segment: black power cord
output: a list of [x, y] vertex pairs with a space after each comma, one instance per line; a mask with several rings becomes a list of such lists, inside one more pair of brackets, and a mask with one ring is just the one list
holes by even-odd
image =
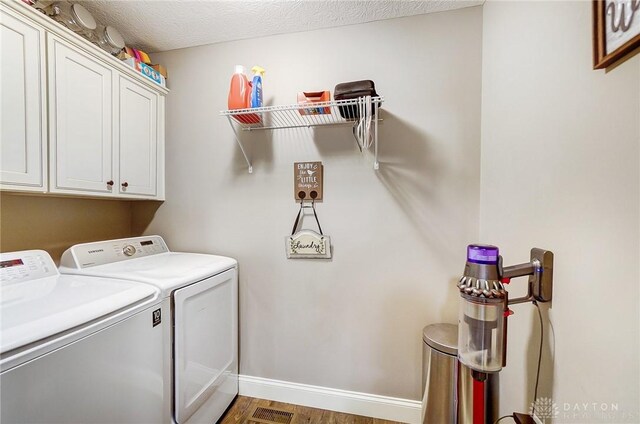
[[[543, 349], [544, 333], [543, 319], [542, 317], [541, 310], [536, 300], [533, 300], [532, 303], [537, 309], [539, 318], [540, 326], [540, 335], [539, 352], [537, 364], [536, 379], [534, 390], [533, 402], [532, 403], [531, 417], [533, 417], [535, 413], [535, 402], [537, 398], [538, 389], [539, 385], [539, 380], [541, 367], [542, 349]], [[514, 415], [506, 415], [497, 419], [493, 424], [497, 424], [504, 419], [509, 417], [514, 418]], [[515, 418], [514, 421], [519, 422]]]
[[534, 416], [535, 412], [535, 404], [537, 397], [539, 382], [541, 363], [543, 345], [544, 337], [544, 331], [543, 320], [540, 308], [536, 300], [532, 302], [536, 307], [538, 312], [540, 325], [540, 339], [538, 360], [537, 364], [536, 379], [533, 398], [531, 415]]

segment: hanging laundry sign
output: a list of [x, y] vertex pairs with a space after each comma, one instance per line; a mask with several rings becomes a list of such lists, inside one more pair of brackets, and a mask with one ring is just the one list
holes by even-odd
[[302, 258], [308, 259], [313, 258], [326, 259], [331, 258], [331, 246], [330, 237], [318, 233], [312, 230], [301, 230], [286, 238], [287, 258], [291, 259]]
[[294, 197], [296, 201], [300, 201], [303, 199], [307, 199], [322, 200], [323, 192], [323, 167], [322, 162], [296, 162], [294, 165]]
[[[330, 237], [323, 234], [315, 208], [315, 202], [322, 193], [322, 165], [319, 161], [309, 163], [295, 163], [294, 170], [296, 176], [295, 183], [295, 190], [301, 189], [296, 193], [296, 197], [300, 202], [300, 207], [292, 229], [291, 235], [285, 238], [285, 245], [287, 258], [292, 259], [300, 258], [309, 259], [326, 259], [331, 258], [332, 254], [331, 243]], [[318, 227], [318, 232], [306, 229], [302, 230], [297, 229], [301, 225], [304, 218], [303, 209], [312, 209], [315, 220]], [[313, 171], [312, 173], [301, 172], [306, 170]], [[313, 179], [308, 179], [304, 174]], [[305, 185], [303, 189], [301, 185]]]

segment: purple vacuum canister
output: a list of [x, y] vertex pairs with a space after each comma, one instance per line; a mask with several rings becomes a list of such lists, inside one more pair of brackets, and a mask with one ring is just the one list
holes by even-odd
[[484, 373], [494, 373], [500, 371], [504, 362], [504, 348], [506, 292], [500, 280], [499, 261], [499, 248], [492, 245], [472, 244], [467, 246], [467, 260], [463, 276], [457, 286], [461, 295], [458, 323], [458, 357], [461, 363], [477, 372]]
[[499, 249], [497, 246], [489, 245], [472, 244], [467, 246], [467, 261], [470, 262], [480, 264], [494, 265], [498, 263], [499, 253]]

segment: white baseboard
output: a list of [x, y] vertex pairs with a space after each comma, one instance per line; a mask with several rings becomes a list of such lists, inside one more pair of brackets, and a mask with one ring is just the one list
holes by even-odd
[[421, 402], [418, 401], [322, 387], [243, 375], [239, 375], [239, 391], [240, 395], [288, 403], [346, 413], [396, 421], [413, 424], [419, 424], [421, 417]]

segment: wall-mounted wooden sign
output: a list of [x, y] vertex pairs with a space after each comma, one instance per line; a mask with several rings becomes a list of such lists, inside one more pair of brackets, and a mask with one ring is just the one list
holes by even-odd
[[317, 201], [323, 199], [323, 167], [322, 162], [296, 162], [294, 165], [294, 197], [296, 201], [300, 201], [303, 197], [300, 195], [304, 193], [304, 200], [310, 200], [314, 199]]

